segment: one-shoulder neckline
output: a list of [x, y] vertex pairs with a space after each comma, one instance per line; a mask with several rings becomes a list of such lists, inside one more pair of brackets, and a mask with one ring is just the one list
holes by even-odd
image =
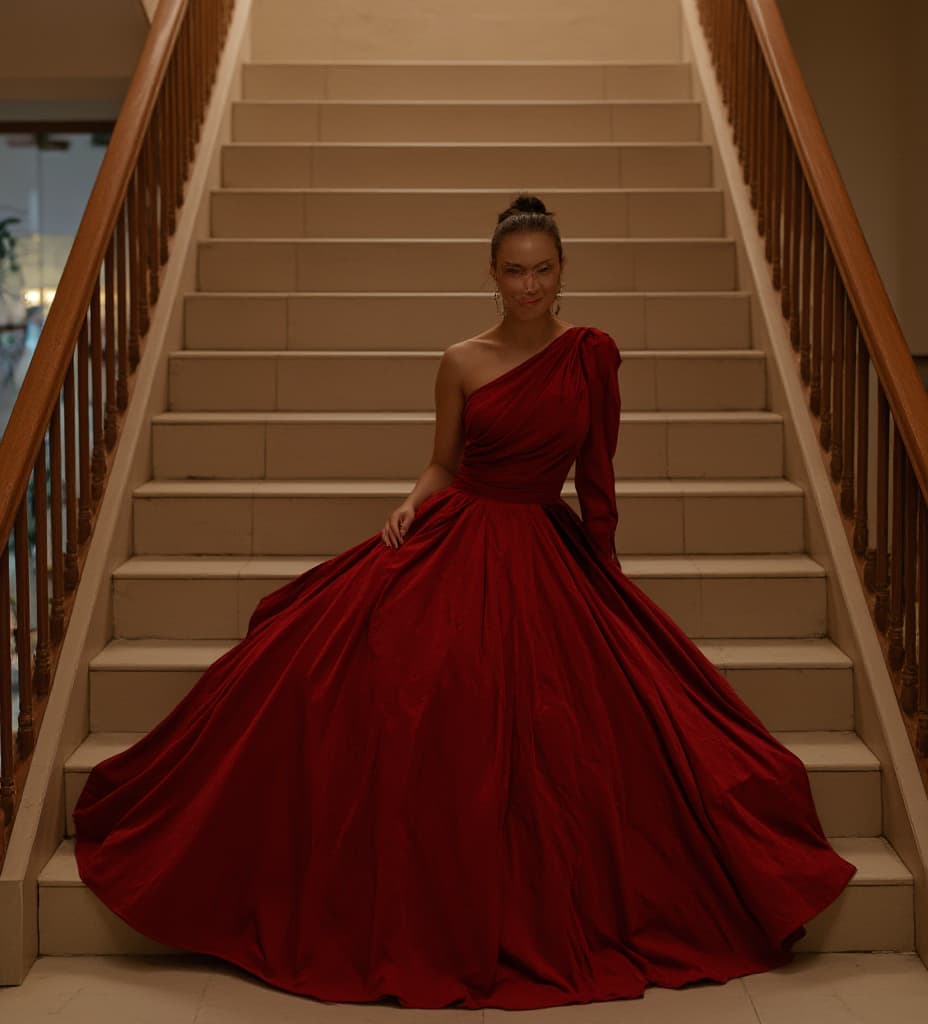
[[465, 397], [464, 402], [465, 407], [475, 395], [524, 367], [547, 352], [565, 337], [574, 331], [584, 329], [579, 325], [572, 325], [543, 347], [512, 367], [476, 388]]

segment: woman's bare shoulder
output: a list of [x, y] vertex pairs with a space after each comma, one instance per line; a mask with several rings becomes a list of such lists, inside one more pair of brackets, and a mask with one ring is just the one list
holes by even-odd
[[[477, 356], [507, 346], [499, 337], [493, 334], [494, 327], [484, 333], [466, 338], [448, 345], [444, 352], [449, 354], [451, 359], [460, 360], [472, 356]], [[575, 325], [562, 323], [558, 329], [558, 334], [574, 329]]]
[[494, 345], [494, 340], [482, 335], [478, 335], [459, 340], [448, 345], [444, 351], [442, 359], [446, 366], [459, 376], [463, 376], [474, 367], [475, 361], [486, 355], [488, 351]]
[[469, 382], [480, 362], [479, 352], [482, 341], [478, 336], [453, 342], [446, 347], [440, 360], [439, 371], [439, 378], [445, 381], [445, 387], [452, 389], [463, 400]]
[[485, 348], [493, 340], [483, 335], [478, 335], [459, 340], [448, 345], [445, 351], [453, 359], [459, 359], [481, 348]]

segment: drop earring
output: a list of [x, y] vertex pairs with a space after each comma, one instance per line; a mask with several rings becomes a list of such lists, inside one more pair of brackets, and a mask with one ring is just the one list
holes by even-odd
[[501, 296], [498, 290], [494, 292], [494, 299], [497, 308], [497, 312], [500, 317], [503, 317], [504, 313], [504, 309], [500, 309], [500, 304]]

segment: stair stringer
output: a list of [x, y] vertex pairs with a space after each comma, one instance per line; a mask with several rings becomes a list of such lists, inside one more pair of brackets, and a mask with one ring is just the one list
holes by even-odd
[[854, 560], [796, 369], [796, 358], [781, 311], [779, 294], [773, 287], [756, 219], [732, 137], [728, 118], [694, 0], [681, 0], [684, 60], [691, 61], [694, 99], [701, 100], [705, 139], [712, 147], [715, 181], [724, 188], [727, 234], [735, 239], [740, 284], [750, 293], [753, 345], [767, 352], [768, 409], [783, 415], [784, 443], [784, 476], [804, 488], [806, 552], [826, 569], [827, 631], [831, 638], [854, 662], [855, 731], [882, 763], [883, 832], [914, 878], [916, 951], [928, 965], [928, 802]]
[[183, 347], [184, 304], [186, 293], [195, 290], [198, 241], [209, 238], [209, 195], [220, 183], [221, 145], [231, 140], [231, 102], [241, 97], [241, 64], [250, 58], [252, 0], [237, 0], [189, 175], [168, 261], [163, 268], [159, 296], [133, 382], [133, 390], [95, 523], [54, 680], [0, 878], [0, 985], [20, 985], [38, 956], [38, 876], [65, 836], [64, 762], [89, 734], [89, 663], [110, 640], [113, 632], [112, 573], [132, 555], [132, 491], [152, 477], [151, 417], [167, 409], [168, 355]]

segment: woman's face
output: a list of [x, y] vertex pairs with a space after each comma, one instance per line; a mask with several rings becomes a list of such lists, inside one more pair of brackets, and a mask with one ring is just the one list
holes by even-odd
[[560, 281], [562, 265], [559, 261], [555, 242], [547, 231], [517, 231], [504, 236], [499, 243], [494, 276], [504, 304], [505, 314], [514, 318], [527, 320], [546, 315], [556, 299]]

